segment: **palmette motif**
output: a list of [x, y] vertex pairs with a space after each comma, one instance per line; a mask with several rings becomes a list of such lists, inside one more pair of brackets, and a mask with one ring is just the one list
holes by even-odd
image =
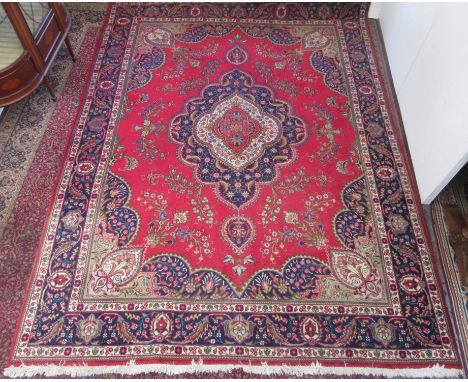
[[[456, 361], [456, 356], [404, 165], [391, 128], [369, 50], [361, 6], [328, 4], [192, 5], [153, 4], [149, 5], [114, 5], [90, 84], [90, 100], [85, 103], [57, 195], [13, 357], [13, 362], [49, 357], [54, 360], [155, 357], [211, 358], [261, 360], [371, 359], [375, 361]], [[211, 19], [200, 24], [198, 17]]]

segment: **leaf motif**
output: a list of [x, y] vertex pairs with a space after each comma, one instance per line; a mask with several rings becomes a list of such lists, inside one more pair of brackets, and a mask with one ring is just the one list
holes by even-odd
[[244, 264], [250, 264], [254, 262], [254, 257], [253, 259], [252, 255], [248, 255], [244, 260]]
[[119, 320], [117, 323], [117, 329], [122, 338], [128, 342], [131, 343], [136, 341], [136, 337], [128, 330], [128, 325], [125, 321]]
[[398, 202], [401, 198], [402, 197], [402, 193], [401, 189], [398, 189], [398, 190], [387, 197], [384, 201], [385, 204], [394, 204]]
[[340, 346], [344, 346], [349, 345], [354, 338], [356, 334], [356, 324], [354, 319], [349, 325], [347, 325], [342, 336], [336, 341], [336, 344]]
[[300, 3], [296, 4], [295, 5], [300, 15], [305, 19], [309, 19], [309, 14], [306, 7]]
[[202, 321], [191, 334], [187, 336], [183, 343], [192, 343], [199, 339], [206, 331], [208, 327], [208, 322], [204, 321]]
[[52, 339], [59, 334], [63, 326], [63, 322], [64, 321], [60, 320], [59, 321], [55, 323], [46, 335], [39, 339], [39, 341], [35, 344], [44, 344], [48, 342]]
[[282, 345], [289, 345], [289, 342], [286, 340], [284, 338], [279, 332], [275, 324], [274, 324], [270, 321], [268, 321], [267, 324], [267, 331], [272, 338], [274, 340], [278, 343]]
[[179, 11], [188, 6], [185, 4], [177, 4], [170, 8], [167, 12], [168, 16], [172, 16], [176, 15]]
[[434, 344], [434, 342], [426, 338], [420, 331], [417, 327], [409, 323], [408, 324], [408, 333], [409, 333], [411, 337], [424, 346], [434, 347], [438, 347], [440, 345]]
[[365, 114], [371, 114], [375, 112], [379, 109], [379, 105], [377, 103], [373, 103], [367, 108], [362, 112]]
[[399, 253], [400, 253], [410, 258], [414, 263], [419, 264], [420, 264], [421, 261], [419, 256], [418, 256], [414, 250], [409, 247], [405, 245], [397, 245], [395, 247]]
[[232, 256], [233, 255], [226, 255], [224, 259], [223, 258], [224, 263], [230, 264], [234, 264], [234, 260]]
[[83, 192], [82, 192], [77, 189], [76, 188], [73, 183], [70, 183], [69, 190], [69, 191], [71, 195], [74, 199], [83, 200], [81, 199], [86, 199], [86, 197]]
[[383, 155], [389, 158], [392, 158], [393, 156], [392, 152], [388, 150], [385, 146], [379, 145], [371, 145], [370, 147], [375, 151], [378, 153]]
[[221, 188], [224, 192], [225, 191], [229, 188], [229, 184], [227, 182], [221, 181], [219, 182], [220, 190]]
[[336, 164], [336, 170], [341, 173], [343, 174], [347, 174], [348, 172], [346, 168], [347, 162], [347, 160], [341, 160], [343, 161], [338, 161]]
[[57, 257], [61, 255], [71, 249], [77, 242], [75, 241], [68, 241], [59, 245], [55, 250], [53, 256], [53, 258]]
[[138, 165], [138, 161], [136, 158], [132, 157], [125, 157], [126, 163], [124, 167], [124, 170], [130, 171], [136, 169]]
[[272, 4], [260, 4], [255, 10], [253, 14], [254, 19], [255, 18], [258, 18], [263, 14], [266, 9], [272, 6]]

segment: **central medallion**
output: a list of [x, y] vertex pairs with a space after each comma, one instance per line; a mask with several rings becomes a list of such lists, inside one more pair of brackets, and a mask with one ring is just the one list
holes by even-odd
[[237, 208], [244, 206], [253, 200], [258, 192], [260, 184], [272, 182], [278, 176], [278, 165], [290, 163], [295, 159], [294, 146], [303, 142], [306, 136], [306, 125], [300, 118], [290, 115], [291, 107], [285, 102], [274, 98], [273, 92], [265, 86], [253, 85], [253, 79], [247, 74], [239, 70], [235, 70], [222, 76], [219, 83], [207, 86], [200, 97], [186, 102], [186, 112], [174, 118], [169, 129], [171, 138], [180, 145], [179, 158], [186, 163], [195, 168], [194, 174], [196, 179], [206, 185], [215, 186], [215, 191], [224, 202]]
[[194, 135], [197, 140], [208, 147], [212, 156], [234, 171], [241, 171], [248, 165], [256, 161], [264, 153], [265, 149], [271, 145], [281, 137], [282, 130], [278, 120], [264, 113], [257, 105], [237, 93], [219, 102], [213, 110], [201, 116], [195, 121], [194, 130]]
[[261, 131], [261, 125], [255, 120], [250, 118], [250, 117], [242, 108], [235, 106], [226, 112], [225, 115], [214, 123], [213, 130], [215, 134], [222, 138], [225, 144], [235, 152], [238, 153], [250, 143], [252, 137], [256, 137]]

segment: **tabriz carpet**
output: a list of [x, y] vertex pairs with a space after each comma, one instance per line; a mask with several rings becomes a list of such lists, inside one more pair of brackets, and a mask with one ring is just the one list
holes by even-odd
[[101, 36], [101, 43], [51, 207], [6, 372], [10, 376], [118, 373], [128, 374], [155, 371], [175, 374], [190, 371], [225, 371], [237, 367], [260, 373], [409, 376], [460, 376], [461, 368], [452, 332], [412, 176], [390, 114], [369, 38], [365, 4], [291, 4], [111, 4]]

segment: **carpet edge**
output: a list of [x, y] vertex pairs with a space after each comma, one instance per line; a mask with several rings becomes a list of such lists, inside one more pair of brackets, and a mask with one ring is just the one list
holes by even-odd
[[111, 374], [134, 375], [142, 373], [159, 372], [171, 376], [187, 373], [218, 372], [231, 372], [237, 369], [241, 369], [246, 372], [263, 375], [289, 375], [299, 377], [308, 375], [315, 376], [347, 376], [352, 375], [394, 378], [456, 378], [462, 376], [462, 369], [449, 368], [436, 364], [432, 366], [423, 368], [404, 368], [396, 369], [376, 367], [344, 367], [324, 366], [318, 362], [312, 363], [308, 366], [270, 365], [265, 364], [259, 365], [216, 365], [193, 361], [191, 364], [180, 365], [168, 364], [137, 364], [134, 360], [122, 365], [100, 366], [90, 366], [85, 364], [69, 365], [65, 366], [58, 364], [9, 366], [5, 371], [5, 376], [13, 378], [21, 378], [37, 376], [54, 377], [65, 375], [71, 377], [87, 377], [95, 375]]

